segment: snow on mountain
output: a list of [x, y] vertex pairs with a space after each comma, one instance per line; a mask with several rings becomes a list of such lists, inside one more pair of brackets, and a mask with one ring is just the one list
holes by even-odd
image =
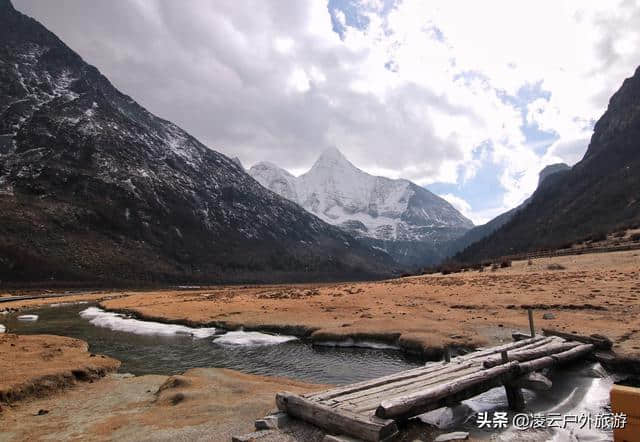
[[[329, 148], [323, 152], [309, 171], [297, 177], [272, 163], [262, 162], [252, 166], [248, 173], [265, 187], [294, 202], [327, 222], [338, 226], [360, 238], [368, 238], [385, 242], [415, 242], [426, 243], [435, 247], [443, 241], [460, 235], [474, 225], [456, 210], [451, 204], [427, 190], [407, 180], [373, 176], [357, 168], [337, 148]], [[412, 254], [404, 246], [400, 256], [389, 249], [389, 244], [376, 244], [407, 265], [407, 258], [413, 263], [420, 260], [420, 256], [404, 258]]]

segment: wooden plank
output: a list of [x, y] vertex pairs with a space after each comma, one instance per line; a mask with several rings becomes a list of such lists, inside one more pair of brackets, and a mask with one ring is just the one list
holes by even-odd
[[517, 352], [542, 346], [547, 344], [554, 343], [558, 343], [565, 342], [565, 340], [561, 338], [553, 336], [549, 337], [545, 337], [542, 339], [533, 343], [528, 344], [521, 347], [513, 350], [513, 351], [517, 351]]
[[[553, 343], [522, 351], [517, 351], [508, 354], [508, 361], [517, 361], [521, 362], [535, 359], [556, 353], [560, 353], [580, 345], [578, 342], [565, 342], [561, 343]], [[493, 357], [483, 361], [484, 368], [490, 368], [499, 365], [503, 363], [501, 357]]]
[[289, 392], [281, 392], [276, 395], [276, 404], [281, 411], [315, 425], [329, 432], [357, 437], [363, 440], [375, 442], [389, 440], [398, 433], [395, 421], [388, 419], [380, 419], [374, 416], [369, 417], [343, 410], [338, 411]]
[[608, 350], [612, 348], [612, 341], [605, 336], [595, 334], [593, 335], [587, 336], [564, 332], [559, 331], [551, 329], [543, 328], [543, 333], [548, 336], [557, 336], [565, 339], [584, 343], [593, 344], [597, 349]]
[[330, 398], [339, 401], [347, 401], [366, 396], [402, 387], [408, 385], [414, 385], [425, 380], [438, 379], [443, 375], [454, 376], [461, 371], [473, 366], [477, 366], [480, 370], [482, 368], [480, 364], [476, 362], [470, 362], [463, 364], [450, 364], [442, 369], [435, 372], [429, 372], [417, 377], [414, 377], [400, 381], [395, 381], [386, 383], [373, 388], [369, 388], [355, 392]]
[[447, 368], [444, 363], [440, 362], [435, 364], [427, 366], [400, 372], [382, 377], [331, 389], [302, 396], [309, 399], [318, 400], [327, 400], [345, 394], [379, 386], [391, 382], [404, 380], [430, 373]]
[[482, 357], [499, 353], [504, 350], [510, 351], [539, 341], [546, 338], [543, 336], [537, 336], [534, 338], [530, 338], [515, 342], [511, 342], [506, 344], [470, 353], [466, 355], [460, 356], [453, 359], [454, 362], [462, 361], [466, 361], [470, 359], [476, 359]]
[[[303, 395], [303, 397], [316, 400], [327, 400], [341, 395], [376, 387], [391, 382], [397, 382], [416, 377], [439, 370], [445, 369], [447, 364], [440, 362], [432, 362], [425, 366], [370, 380], [364, 381], [319, 392]], [[460, 364], [471, 359], [476, 359], [481, 357], [498, 353], [505, 349], [510, 349], [521, 348], [549, 338], [541, 336], [527, 339], [498, 346], [452, 358], [451, 363], [456, 363]]]
[[496, 379], [498, 383], [502, 383], [502, 378], [513, 376], [517, 373], [518, 367], [518, 362], [509, 362], [507, 363], [462, 377], [450, 382], [422, 389], [404, 397], [383, 401], [376, 410], [376, 416], [383, 418], [392, 418], [408, 416], [412, 416], [420, 413], [434, 403], [448, 396], [452, 396], [463, 391], [483, 383], [493, 384]]
[[461, 377], [467, 374], [483, 370], [482, 364], [469, 364], [459, 370], [438, 373], [437, 375], [423, 377], [417, 380], [412, 379], [400, 385], [394, 384], [393, 388], [385, 388], [365, 391], [360, 395], [344, 399], [344, 402], [359, 403], [375, 396], [387, 396], [396, 395], [405, 391], [413, 391], [425, 386], [444, 382]]
[[451, 374], [447, 377], [432, 380], [428, 380], [420, 384], [412, 386], [407, 386], [403, 388], [380, 393], [375, 395], [357, 399], [344, 404], [342, 408], [350, 409], [359, 412], [374, 410], [384, 401], [391, 400], [403, 397], [414, 392], [431, 386], [440, 385], [454, 381], [470, 374], [481, 372], [481, 367], [476, 366], [468, 369], [460, 373]]

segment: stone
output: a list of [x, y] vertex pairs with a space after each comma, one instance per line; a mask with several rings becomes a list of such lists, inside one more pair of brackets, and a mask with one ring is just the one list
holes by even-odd
[[361, 440], [349, 436], [339, 435], [330, 435], [326, 434], [322, 441], [323, 442], [361, 442]]
[[276, 429], [282, 428], [287, 425], [290, 421], [290, 417], [286, 413], [282, 412], [277, 412], [255, 421], [255, 429], [258, 430]]
[[541, 319], [548, 320], [556, 319], [556, 316], [552, 313], [544, 313]]
[[236, 436], [232, 436], [232, 442], [254, 442], [263, 438], [269, 435], [273, 435], [275, 433], [272, 431], [257, 431], [259, 432], [254, 432], [243, 435]]
[[463, 440], [467, 440], [469, 436], [468, 432], [457, 431], [459, 432], [454, 432], [450, 433], [442, 434], [438, 436], [434, 439], [434, 442], [443, 442]]

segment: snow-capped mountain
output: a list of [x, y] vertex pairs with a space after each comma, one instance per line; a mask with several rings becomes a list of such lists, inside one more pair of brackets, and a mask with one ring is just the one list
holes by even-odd
[[336, 225], [362, 239], [368, 239], [370, 243], [387, 251], [402, 264], [421, 265], [431, 262], [438, 254], [438, 246], [443, 242], [461, 235], [474, 225], [456, 210], [451, 204], [427, 190], [407, 180], [373, 176], [359, 169], [346, 159], [338, 149], [330, 148], [323, 152], [310, 170], [298, 177], [271, 163], [262, 162], [252, 166], [248, 173], [265, 187], [294, 202], [329, 223]]
[[387, 255], [363, 244], [283, 198], [263, 188], [236, 162], [210, 149], [177, 126], [150, 113], [130, 97], [121, 93], [97, 70], [36, 21], [16, 11], [8, 0], [0, 0], [0, 280], [65, 278], [69, 280], [193, 280], [212, 281], [319, 278], [385, 274], [393, 262]]

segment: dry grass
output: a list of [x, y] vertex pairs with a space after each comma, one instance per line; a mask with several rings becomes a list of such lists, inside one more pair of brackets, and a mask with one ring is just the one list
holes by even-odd
[[[513, 330], [528, 330], [527, 317], [521, 306], [536, 305], [535, 318], [538, 325], [582, 334], [601, 333], [613, 340], [615, 350], [627, 355], [640, 355], [640, 251], [619, 252], [535, 259], [512, 262], [512, 266], [488, 272], [464, 272], [445, 275], [424, 275], [377, 282], [259, 286], [232, 286], [186, 290], [168, 290], [117, 293], [121, 297], [101, 302], [106, 308], [131, 310], [144, 316], [202, 323], [224, 324], [228, 327], [245, 326], [275, 330], [285, 327], [292, 333], [314, 332], [313, 336], [330, 336], [336, 339], [351, 337], [372, 336], [401, 343], [408, 348], [433, 351], [447, 345], [483, 345], [509, 339]], [[556, 319], [542, 321], [542, 314], [553, 310]], [[565, 267], [565, 271], [549, 270], [548, 266], [555, 264]], [[451, 308], [459, 304], [466, 308]]]

